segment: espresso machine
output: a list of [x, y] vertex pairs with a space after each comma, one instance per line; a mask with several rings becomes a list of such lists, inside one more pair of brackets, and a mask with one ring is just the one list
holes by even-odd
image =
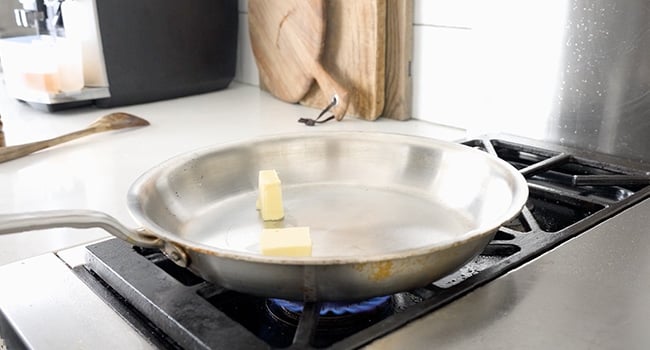
[[202, 93], [226, 88], [235, 76], [238, 19], [237, 0], [193, 0], [180, 2], [169, 0], [20, 0], [22, 7], [14, 10], [17, 25], [34, 29], [33, 35], [0, 39], [0, 54], [5, 82], [9, 95], [41, 110], [52, 111], [92, 104], [102, 108], [155, 101]]

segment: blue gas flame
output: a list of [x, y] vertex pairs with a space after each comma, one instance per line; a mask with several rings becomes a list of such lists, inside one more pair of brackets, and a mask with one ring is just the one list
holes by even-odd
[[[324, 302], [321, 306], [320, 315], [340, 315], [360, 313], [370, 311], [384, 304], [390, 300], [390, 296], [381, 296], [358, 302]], [[272, 302], [288, 311], [295, 313], [299, 313], [303, 312], [304, 302], [292, 301], [281, 299], [271, 299]]]

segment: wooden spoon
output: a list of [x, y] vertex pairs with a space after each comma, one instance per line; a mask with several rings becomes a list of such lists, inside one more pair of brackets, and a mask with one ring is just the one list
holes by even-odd
[[87, 127], [87, 128], [50, 139], [20, 145], [10, 146], [0, 148], [0, 163], [19, 158], [43, 149], [86, 136], [106, 131], [149, 125], [149, 122], [143, 119], [127, 113], [118, 112], [111, 113], [98, 119]]

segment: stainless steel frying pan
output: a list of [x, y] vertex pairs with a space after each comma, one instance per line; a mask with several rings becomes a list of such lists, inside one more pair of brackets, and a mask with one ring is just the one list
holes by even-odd
[[[128, 193], [128, 208], [141, 228], [130, 230], [106, 214], [93, 211], [54, 211], [0, 216], [0, 234], [56, 227], [101, 227], [116, 236], [139, 246], [160, 248], [174, 261], [206, 279], [231, 289], [258, 295], [308, 301], [354, 300], [389, 294], [426, 285], [454, 271], [480, 253], [493, 237], [498, 227], [519, 213], [528, 197], [527, 183], [517, 170], [498, 158], [463, 145], [404, 135], [357, 132], [326, 132], [268, 137], [203, 149], [176, 157], [157, 166], [138, 178]], [[313, 257], [274, 257], [259, 253], [259, 236], [263, 227], [310, 226], [313, 244]], [[282, 222], [263, 222], [255, 208], [258, 171], [262, 169], [276, 169], [281, 177], [286, 217]]]

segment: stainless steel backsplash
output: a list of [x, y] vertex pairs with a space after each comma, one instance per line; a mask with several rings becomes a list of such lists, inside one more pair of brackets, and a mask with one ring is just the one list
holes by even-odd
[[565, 144], [639, 160], [650, 160], [650, 1], [640, 0], [613, 1], [608, 0], [575, 0], [570, 2], [566, 24], [564, 47], [555, 104], [547, 123], [547, 138]]
[[[484, 113], [473, 117], [477, 121], [502, 131], [570, 146], [619, 156], [643, 162], [650, 162], [650, 0], [562, 0], [547, 1], [539, 0], [524, 0], [528, 10], [525, 14], [510, 6], [503, 10], [502, 20], [509, 19], [520, 26], [510, 28], [520, 41], [511, 40], [512, 49], [506, 52], [492, 51], [493, 63], [505, 60], [518, 64], [525, 69], [509, 68], [516, 65], [508, 63], [500, 65], [501, 70], [486, 81], [477, 82], [487, 87], [484, 94], [490, 94], [490, 87], [499, 92], [490, 95], [502, 97], [482, 100], [493, 104], [483, 109]], [[484, 37], [483, 41], [498, 40], [493, 35]], [[527, 16], [528, 20], [521, 20], [521, 16]], [[521, 57], [529, 59], [521, 63]], [[517, 53], [527, 49], [528, 53]], [[507, 127], [515, 123], [517, 127]]]

